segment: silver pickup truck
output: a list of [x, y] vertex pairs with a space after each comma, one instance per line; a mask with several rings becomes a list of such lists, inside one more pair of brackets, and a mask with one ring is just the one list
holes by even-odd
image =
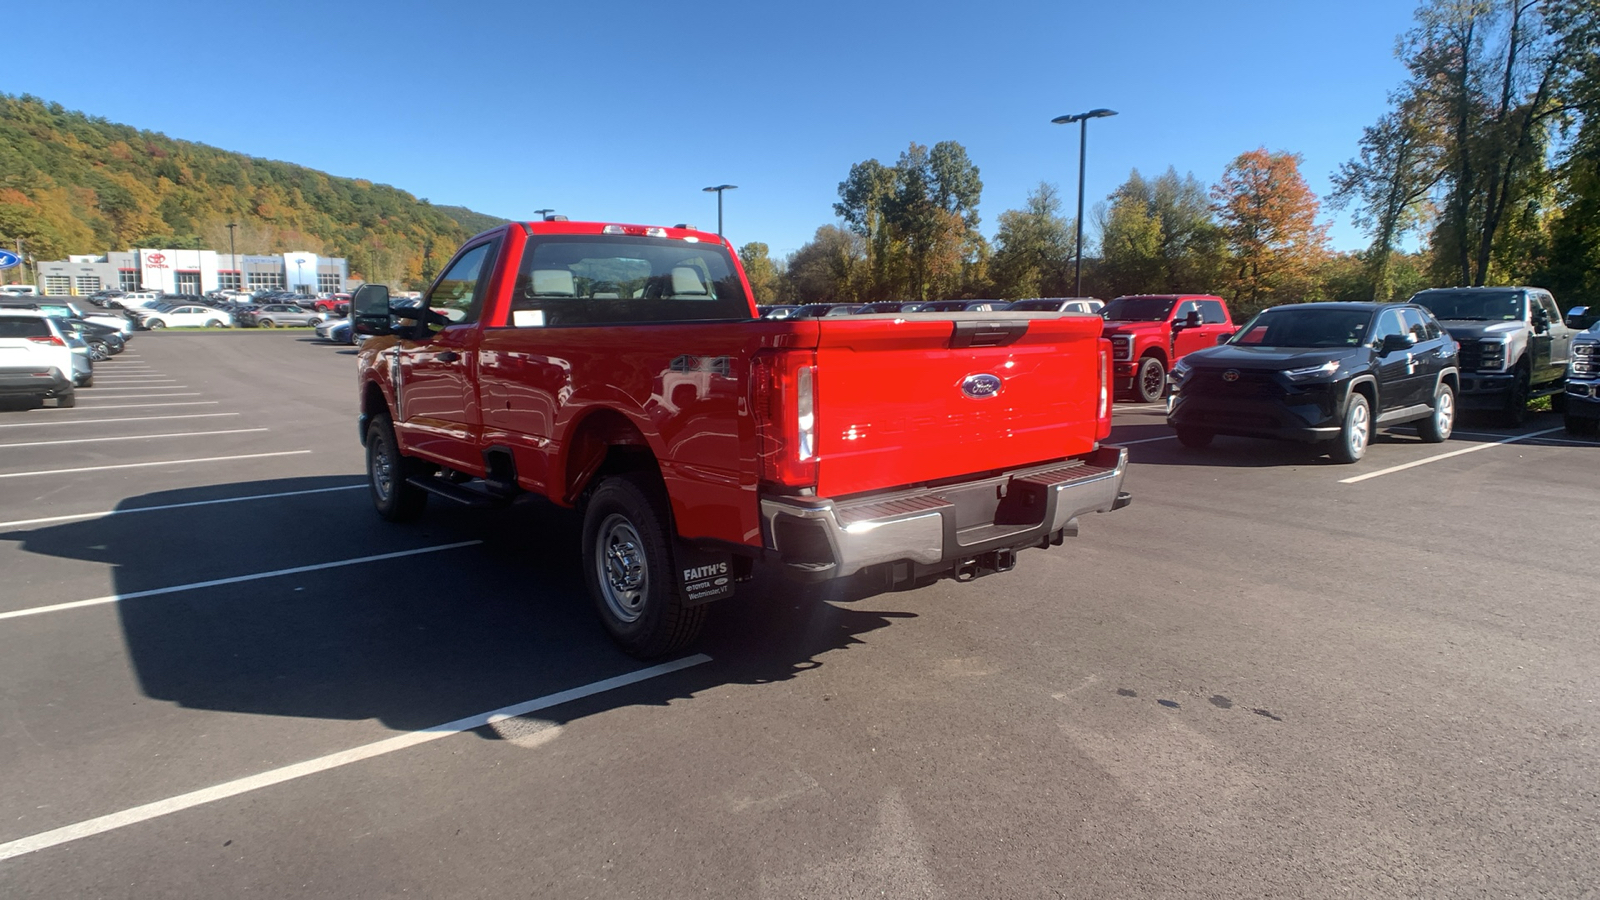
[[1574, 330], [1566, 325], [1550, 292], [1540, 288], [1516, 286], [1429, 289], [1416, 293], [1410, 301], [1429, 309], [1460, 345], [1459, 357], [1461, 374], [1459, 408], [1498, 410], [1504, 425], [1517, 426], [1525, 420], [1529, 400], [1547, 395], [1558, 408], [1562, 404]]

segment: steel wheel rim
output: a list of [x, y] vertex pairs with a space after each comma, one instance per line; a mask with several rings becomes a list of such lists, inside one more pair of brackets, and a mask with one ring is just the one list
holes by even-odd
[[1363, 451], [1368, 441], [1370, 423], [1368, 410], [1365, 404], [1359, 404], [1352, 410], [1350, 434], [1348, 441], [1349, 448], [1353, 455], [1358, 455]]
[[373, 444], [371, 466], [373, 487], [381, 502], [387, 502], [393, 489], [393, 464], [390, 458], [387, 438], [379, 437]]
[[596, 540], [596, 562], [599, 585], [610, 614], [623, 623], [633, 623], [643, 615], [649, 586], [649, 571], [641, 537], [631, 522], [622, 514], [614, 513], [603, 519]]
[[1453, 427], [1453, 394], [1449, 391], [1443, 391], [1438, 398], [1435, 414], [1435, 422], [1436, 430], [1441, 437], [1448, 437]]

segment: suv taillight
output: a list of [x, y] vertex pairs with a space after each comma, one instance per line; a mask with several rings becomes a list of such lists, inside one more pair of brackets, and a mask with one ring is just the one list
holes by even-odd
[[27, 338], [30, 342], [50, 345], [55, 346], [66, 346], [66, 344], [61, 338], [51, 335], [45, 336], [37, 336]]
[[761, 480], [790, 488], [812, 487], [818, 480], [816, 417], [816, 356], [811, 351], [776, 351], [757, 354], [752, 360], [752, 413], [756, 425], [758, 465]]

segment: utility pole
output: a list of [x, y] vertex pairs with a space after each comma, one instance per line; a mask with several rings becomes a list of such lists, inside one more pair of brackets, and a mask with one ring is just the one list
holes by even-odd
[[1075, 277], [1074, 296], [1082, 296], [1081, 274], [1084, 194], [1086, 151], [1086, 128], [1088, 119], [1115, 116], [1117, 112], [1109, 109], [1099, 108], [1080, 114], [1058, 116], [1050, 121], [1055, 124], [1068, 124], [1076, 122], [1080, 124], [1080, 148], [1078, 193], [1075, 250]]

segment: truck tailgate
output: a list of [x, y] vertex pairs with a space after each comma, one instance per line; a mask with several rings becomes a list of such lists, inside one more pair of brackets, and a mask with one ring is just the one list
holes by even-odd
[[1035, 319], [1024, 313], [959, 313], [937, 317], [903, 316], [832, 318], [820, 320], [816, 406], [820, 496], [837, 497], [1013, 467], [1089, 452], [1094, 448], [1101, 383], [1101, 318], [1089, 314]]

